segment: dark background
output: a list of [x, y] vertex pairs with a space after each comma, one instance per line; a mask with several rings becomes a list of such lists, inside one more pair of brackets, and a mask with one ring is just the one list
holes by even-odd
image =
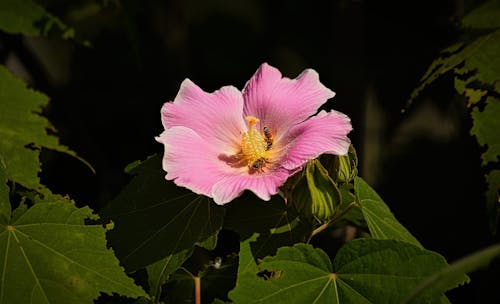
[[[51, 103], [45, 113], [58, 130], [61, 142], [76, 151], [97, 169], [95, 175], [81, 163], [68, 156], [46, 151], [42, 155], [43, 167], [42, 182], [55, 192], [69, 195], [81, 205], [88, 205], [99, 211], [131, 178], [122, 171], [128, 163], [164, 150], [153, 138], [161, 133], [160, 108], [164, 102], [173, 100], [183, 79], [188, 77], [207, 92], [231, 84], [241, 89], [263, 61], [280, 69], [285, 77], [295, 78], [305, 67], [317, 70], [322, 82], [338, 94], [327, 106], [345, 113], [351, 117], [354, 129], [350, 136], [360, 158], [360, 173], [379, 193], [402, 223], [429, 249], [442, 253], [449, 262], [499, 240], [488, 231], [483, 193], [486, 189], [480, 164], [481, 149], [469, 133], [471, 123], [463, 98], [454, 92], [452, 75], [445, 75], [426, 90], [405, 113], [401, 112], [422, 75], [441, 49], [454, 42], [461, 35], [456, 23], [468, 10], [480, 3], [471, 1], [228, 1], [219, 0], [198, 1], [39, 1], [52, 13], [77, 30], [77, 41], [63, 41], [57, 38], [30, 38], [1, 34], [0, 49], [3, 61], [34, 87], [51, 97]], [[498, 291], [498, 260], [492, 268], [471, 274], [472, 283], [449, 292], [451, 303], [500, 303]], [[89, 40], [91, 47], [84, 46], [83, 40]]]

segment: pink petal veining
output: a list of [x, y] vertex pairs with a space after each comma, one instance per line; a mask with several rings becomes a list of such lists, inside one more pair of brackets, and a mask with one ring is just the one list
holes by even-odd
[[279, 70], [264, 63], [247, 83], [243, 91], [243, 95], [245, 100], [244, 109], [244, 114], [259, 117], [261, 120], [261, 126], [266, 126], [278, 132], [278, 138], [284, 129], [286, 130], [294, 125], [303, 121], [317, 112], [318, 108], [330, 98], [334, 97], [335, 93], [320, 83], [318, 73], [311, 69], [307, 69], [300, 74], [296, 79], [283, 78]]
[[191, 129], [203, 138], [215, 145], [225, 149], [226, 152], [232, 151], [239, 142], [241, 133], [247, 129], [242, 115], [243, 107], [243, 99], [240, 91], [234, 87], [230, 86], [223, 87], [219, 90], [212, 93], [206, 93], [191, 81], [187, 79], [182, 83], [178, 94], [173, 102], [169, 102], [164, 104], [161, 111], [162, 115], [162, 123], [166, 129], [176, 126], [183, 126]]

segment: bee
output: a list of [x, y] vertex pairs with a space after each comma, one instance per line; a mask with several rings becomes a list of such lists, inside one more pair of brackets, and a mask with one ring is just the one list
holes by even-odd
[[258, 171], [262, 171], [263, 168], [267, 162], [267, 161], [264, 157], [260, 157], [262, 158], [259, 158], [253, 162], [250, 168], [252, 172]]
[[263, 127], [263, 131], [265, 138], [265, 140], [267, 144], [266, 149], [266, 151], [270, 150], [272, 146], [274, 141], [273, 136], [271, 132], [267, 126], [265, 126]]

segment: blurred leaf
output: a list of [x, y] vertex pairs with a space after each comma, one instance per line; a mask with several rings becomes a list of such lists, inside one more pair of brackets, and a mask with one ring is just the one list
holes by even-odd
[[0, 118], [0, 159], [5, 164], [7, 178], [30, 189], [41, 189], [40, 182], [38, 175], [40, 168], [39, 156], [40, 148], [46, 148], [65, 153], [77, 158], [86, 163], [67, 147], [60, 145], [56, 136], [47, 134], [47, 129], [54, 130], [48, 120], [40, 115], [43, 106], [47, 105], [49, 100], [47, 96], [36, 91], [26, 88], [26, 84], [14, 76], [4, 67], [0, 65]]
[[422, 245], [411, 234], [407, 229], [398, 222], [388, 207], [374, 190], [360, 177], [355, 177], [355, 192], [363, 214], [368, 225], [369, 230], [373, 238], [378, 239], [389, 239], [407, 242], [422, 248]]
[[110, 242], [121, 262], [128, 271], [133, 271], [144, 267], [183, 250], [192, 248], [196, 243], [200, 243], [215, 235], [221, 229], [224, 212], [224, 207], [216, 205], [209, 197], [197, 195], [185, 188], [176, 186], [173, 182], [165, 180], [165, 173], [162, 169], [161, 156], [153, 156], [134, 168], [127, 167], [136, 175], [117, 197], [108, 204], [103, 211], [103, 217], [112, 220], [115, 224], [115, 228], [108, 232]]
[[[267, 257], [258, 265], [248, 267], [253, 261], [249, 256], [249, 247], [242, 244], [240, 255], [240, 268], [236, 288], [228, 294], [235, 303], [393, 303], [398, 303], [424, 278], [430, 274], [446, 266], [446, 262], [442, 256], [407, 243], [390, 240], [357, 239], [348, 243], [340, 249], [332, 265], [327, 255], [321, 250], [305, 244], [297, 244], [292, 247], [284, 247], [279, 249], [277, 255], [273, 257]], [[262, 274], [268, 272], [268, 276]], [[440, 296], [433, 300], [439, 300]]]
[[441, 269], [430, 276], [424, 281], [416, 287], [404, 303], [411, 303], [417, 299], [424, 293], [438, 294], [450, 289], [456, 287], [465, 282], [469, 283], [469, 279], [464, 281], [464, 273], [470, 273], [486, 267], [490, 264], [493, 259], [500, 256], [500, 244], [496, 244], [483, 249], [467, 256]]
[[95, 218], [90, 208], [86, 207], [80, 209], [76, 208], [72, 202], [44, 202], [31, 207], [14, 222], [0, 228], [0, 258], [1, 262], [0, 271], [1, 282], [0, 289], [0, 303], [12, 304], [39, 303], [92, 303], [102, 292], [110, 294], [115, 293], [130, 297], [137, 297], [146, 295], [142, 289], [134, 284], [133, 280], [125, 275], [112, 251], [106, 247], [105, 230], [101, 225], [85, 225], [84, 221], [91, 218]]
[[471, 114], [473, 121], [473, 126], [471, 130], [471, 134], [476, 136], [478, 143], [483, 146], [487, 146], [486, 151], [482, 156], [482, 164], [485, 165], [489, 162], [497, 162], [500, 155], [500, 119], [499, 121], [500, 113], [500, 100], [493, 97], [488, 97], [486, 101], [486, 105], [483, 111], [480, 111], [476, 106], [473, 110]]
[[498, 226], [498, 220], [500, 213], [500, 170], [491, 170], [486, 176], [486, 181], [488, 186], [486, 193], [486, 204], [489, 216], [490, 216], [489, 224], [491, 232], [494, 234], [496, 234]]
[[468, 28], [479, 29], [494, 29], [500, 27], [500, 0], [491, 0], [487, 1], [469, 13], [463, 18], [462, 22], [463, 26]]
[[29, 36], [46, 36], [52, 28], [57, 27], [62, 33], [62, 37], [66, 39], [75, 37], [74, 29], [67, 26], [58, 18], [47, 12], [44, 8], [30, 0], [2, 0], [0, 3], [0, 29], [11, 34], [21, 34]]

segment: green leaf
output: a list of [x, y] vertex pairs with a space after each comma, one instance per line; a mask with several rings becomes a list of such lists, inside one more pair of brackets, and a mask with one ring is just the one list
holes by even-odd
[[475, 50], [467, 57], [461, 70], [473, 72], [473, 75], [466, 80], [470, 83], [474, 81], [478, 81], [484, 84], [488, 84], [494, 87], [500, 82], [500, 56], [497, 55], [500, 54], [500, 29], [497, 30], [480, 38], [475, 41], [479, 41]]
[[74, 37], [74, 29], [67, 26], [61, 20], [47, 12], [44, 8], [30, 0], [2, 0], [0, 3], [0, 29], [11, 34], [21, 34], [31, 36], [47, 35], [51, 29], [55, 26], [62, 32], [62, 37], [66, 39]]
[[53, 129], [48, 120], [40, 115], [42, 108], [48, 104], [49, 98], [43, 94], [33, 90], [26, 88], [26, 84], [14, 76], [4, 67], [0, 65], [0, 118], [0, 159], [4, 162], [7, 178], [30, 189], [37, 189], [41, 188], [38, 173], [40, 170], [39, 153], [39, 149], [43, 147], [68, 154], [79, 159], [89, 165], [77, 156], [75, 152], [64, 146], [59, 144], [57, 136], [47, 134], [47, 129]]
[[[237, 303], [394, 303], [398, 303], [424, 278], [430, 274], [446, 266], [446, 262], [442, 256], [407, 243], [390, 240], [357, 239], [350, 242], [340, 249], [332, 264], [326, 254], [321, 250], [305, 244], [297, 244], [292, 247], [281, 247], [275, 257], [266, 257], [259, 265], [240, 270], [236, 287], [229, 295], [232, 300]], [[241, 254], [248, 255], [248, 246], [242, 246]], [[240, 256], [240, 261], [249, 258]], [[433, 300], [439, 300], [440, 296]]]
[[224, 208], [215, 204], [210, 198], [194, 194], [188, 189], [176, 186], [173, 182], [165, 180], [165, 173], [162, 169], [161, 157], [155, 156], [149, 158], [141, 164], [130, 170], [136, 175], [117, 197], [108, 204], [103, 211], [103, 217], [110, 219], [115, 223], [115, 228], [108, 233], [110, 242], [121, 262], [128, 271], [133, 271], [144, 267], [183, 250], [192, 248], [196, 243], [200, 243], [217, 234], [221, 227], [224, 214]]
[[407, 107], [413, 102], [424, 89], [442, 75], [450, 71], [461, 63], [478, 49], [482, 45], [484, 38], [480, 38], [469, 44], [459, 43], [452, 45], [441, 52], [441, 56], [433, 61], [425, 73], [420, 80], [420, 85], [414, 89], [407, 103]]
[[[433, 82], [442, 75], [452, 70], [458, 75], [463, 75], [472, 73], [457, 89], [460, 93], [466, 85], [470, 84], [474, 81], [477, 81], [494, 86], [499, 80], [500, 57], [496, 55], [500, 52], [500, 29], [496, 31], [479, 37], [471, 42], [460, 42], [442, 51], [441, 56], [432, 63], [420, 81], [420, 85], [413, 91], [408, 102], [408, 105], [415, 100], [422, 90]], [[463, 67], [457, 68], [461, 63], [465, 63]]]
[[[490, 264], [493, 259], [500, 256], [500, 244], [496, 244], [483, 249], [460, 259], [434, 273], [417, 286], [406, 300], [405, 303], [409, 303], [420, 297], [424, 292], [434, 294], [438, 294], [464, 283], [464, 273], [470, 273], [486, 267]], [[465, 282], [470, 282], [467, 278]]]
[[226, 215], [224, 219], [224, 228], [237, 232], [240, 236], [240, 240], [245, 240], [250, 237], [255, 233], [259, 233], [259, 237], [250, 243], [254, 256], [259, 258], [268, 255], [274, 255], [279, 247], [291, 245], [300, 242], [305, 242], [310, 235], [312, 228], [309, 224], [300, 220], [295, 213], [290, 210], [281, 196], [277, 195], [273, 196], [270, 201], [262, 201], [252, 194], [248, 193], [244, 193], [241, 197], [226, 205]]
[[500, 116], [500, 100], [493, 97], [488, 97], [486, 101], [486, 105], [483, 111], [480, 111], [476, 106], [473, 110], [471, 114], [473, 121], [473, 126], [470, 134], [475, 135], [479, 144], [487, 147], [486, 151], [482, 156], [482, 164], [485, 165], [489, 162], [497, 162], [500, 155], [500, 120], [498, 119]]
[[0, 234], [0, 303], [4, 304], [47, 303], [90, 303], [103, 292], [108, 294], [115, 293], [130, 297], [137, 297], [146, 295], [142, 289], [134, 284], [133, 280], [125, 275], [112, 251], [106, 247], [105, 230], [101, 225], [85, 225], [84, 220], [94, 217], [90, 208], [86, 207], [80, 209], [75, 207], [73, 203], [58, 203], [45, 202], [31, 207], [14, 222], [8, 225], [1, 225]]
[[416, 238], [412, 236], [410, 232], [403, 226], [399, 223], [390, 210], [377, 193], [360, 177], [355, 177], [355, 191], [358, 202], [361, 206], [362, 212], [368, 225], [369, 230], [373, 238], [378, 239], [390, 239], [408, 242], [419, 247], [422, 247]]
[[[210, 303], [217, 298], [222, 299], [227, 299], [227, 293], [234, 288], [237, 269], [237, 258], [234, 256], [228, 256], [221, 260], [221, 264], [214, 266], [214, 262], [209, 260], [210, 264], [196, 275], [200, 278], [200, 289], [201, 303]], [[181, 268], [174, 273], [165, 287], [166, 291], [166, 296], [163, 300], [167, 303], [195, 303], [194, 295], [195, 285], [195, 275], [190, 272], [185, 268]]]
[[9, 199], [9, 188], [7, 184], [7, 180], [5, 172], [5, 166], [2, 159], [0, 154], [0, 225], [6, 225], [9, 221], [11, 214], [11, 207]]
[[494, 29], [500, 27], [500, 0], [491, 0], [484, 3], [469, 13], [463, 18], [462, 22], [463, 26], [467, 28], [478, 29]]
[[488, 186], [486, 193], [486, 204], [489, 216], [490, 216], [489, 223], [490, 229], [493, 234], [496, 234], [498, 226], [498, 219], [500, 215], [500, 195], [499, 197], [500, 189], [500, 170], [491, 170], [486, 176], [486, 182]]
[[192, 249], [184, 249], [184, 250], [168, 256], [159, 261], [147, 266], [148, 280], [150, 289], [149, 294], [153, 296], [153, 299], [159, 299], [161, 295], [161, 286], [166, 283], [170, 275], [176, 271], [189, 257], [192, 253]]

